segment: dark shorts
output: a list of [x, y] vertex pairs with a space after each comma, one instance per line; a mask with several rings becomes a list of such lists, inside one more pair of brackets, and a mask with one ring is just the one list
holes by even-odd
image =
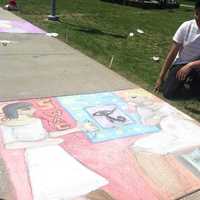
[[183, 64], [179, 65], [173, 65], [170, 69], [168, 73], [168, 75], [163, 85], [162, 92], [163, 92], [163, 96], [168, 99], [176, 99], [180, 98], [183, 99], [187, 98], [200, 97], [200, 71], [194, 70], [191, 71], [188, 75], [185, 80], [178, 80], [176, 77], [176, 75], [179, 69], [180, 69], [186, 64]]

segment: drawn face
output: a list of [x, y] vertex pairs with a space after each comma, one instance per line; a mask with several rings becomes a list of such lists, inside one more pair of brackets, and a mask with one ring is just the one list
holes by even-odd
[[36, 108], [31, 107], [30, 108], [22, 109], [18, 109], [18, 113], [19, 115], [23, 115], [32, 117], [36, 110], [34, 109]]

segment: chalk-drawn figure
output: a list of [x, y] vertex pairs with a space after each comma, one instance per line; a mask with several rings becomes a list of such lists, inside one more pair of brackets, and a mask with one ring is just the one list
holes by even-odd
[[168, 104], [156, 98], [150, 94], [142, 95], [142, 89], [141, 94], [136, 92], [136, 94], [129, 95], [125, 96], [128, 103], [128, 108], [130, 112], [134, 112], [138, 113], [140, 121], [144, 126], [151, 125], [157, 126], [160, 130], [155, 134], [149, 135], [139, 139], [133, 144], [131, 148], [133, 149], [137, 148], [143, 151], [161, 154], [165, 154], [181, 150], [182, 149], [198, 145], [200, 145], [199, 125], [193, 120], [189, 117], [184, 114]]
[[103, 116], [109, 121], [112, 123], [114, 123], [116, 120], [116, 122], [120, 122], [122, 123], [126, 122], [126, 118], [122, 116], [119, 115], [115, 117], [112, 117], [112, 114], [116, 111], [116, 107], [115, 107], [111, 110], [104, 110], [98, 111], [94, 113], [93, 112], [93, 116]]
[[138, 96], [131, 96], [129, 99], [128, 104], [135, 108], [141, 119], [142, 124], [147, 125], [157, 125], [159, 126], [162, 119], [166, 117], [170, 112], [171, 115], [173, 111], [174, 113], [174, 110], [169, 108], [169, 106], [167, 103], [155, 101], [154, 99], [150, 97]]
[[60, 135], [69, 134], [75, 130], [71, 130], [61, 131], [48, 133], [43, 127], [41, 120], [33, 115], [35, 111], [31, 103], [20, 102], [18, 103], [12, 103], [7, 105], [2, 108], [5, 117], [2, 121], [1, 126], [3, 141], [6, 148], [11, 149], [17, 149], [21, 148], [25, 149], [25, 158], [30, 179], [30, 183], [34, 200], [49, 200], [72, 199], [76, 197], [84, 195], [103, 186], [108, 183], [106, 179], [85, 167], [58, 145], [63, 142], [62, 138], [53, 138]]
[[23, 102], [21, 103], [17, 103], [9, 104], [3, 107], [2, 109], [5, 116], [5, 117], [6, 118], [2, 119], [1, 128], [5, 145], [7, 149], [18, 148], [24, 148], [33, 146], [37, 145], [36, 146], [48, 144], [58, 144], [62, 142], [62, 139], [48, 138], [48, 134], [44, 128], [43, 129], [42, 123], [40, 119], [33, 116], [35, 110], [30, 103]]
[[161, 130], [159, 133], [148, 136], [145, 137], [138, 140], [133, 144], [132, 148], [135, 148], [142, 149], [145, 151], [161, 154], [166, 154], [171, 153], [182, 150], [192, 147], [200, 145], [200, 129], [199, 125], [194, 122], [193, 120], [177, 115], [172, 115], [162, 119], [160, 123]]
[[[42, 123], [40, 119], [34, 116], [35, 110], [31, 103], [24, 102], [16, 103], [9, 104], [3, 107], [3, 112], [6, 117], [2, 119], [1, 125], [2, 124], [1, 128], [3, 132], [4, 142], [5, 146], [9, 149], [16, 148], [25, 148], [27, 144], [28, 147], [33, 146], [37, 146], [49, 144], [58, 144], [63, 142], [61, 138], [57, 138], [58, 136], [62, 136], [67, 134], [74, 133], [79, 131], [83, 131], [87, 132], [88, 131], [95, 130], [95, 127], [89, 122], [85, 123], [74, 128], [69, 128], [65, 130], [61, 131], [56, 131], [48, 133], [43, 127]], [[32, 131], [35, 130], [35, 132]]]

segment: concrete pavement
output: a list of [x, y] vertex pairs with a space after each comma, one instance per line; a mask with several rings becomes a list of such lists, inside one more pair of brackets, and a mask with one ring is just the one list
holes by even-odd
[[[9, 40], [14, 42], [7, 46], [0, 46], [0, 66], [1, 70], [0, 79], [0, 85], [3, 85], [3, 89], [0, 92], [0, 100], [7, 100], [29, 98], [34, 97], [55, 96], [76, 94], [91, 93], [103, 91], [107, 91], [125, 89], [136, 87], [135, 85], [112, 71], [64, 43], [55, 38], [51, 38], [43, 34], [16, 34], [0, 33], [0, 40]], [[15, 15], [9, 12], [0, 9], [0, 16], [4, 19], [15, 19]]]

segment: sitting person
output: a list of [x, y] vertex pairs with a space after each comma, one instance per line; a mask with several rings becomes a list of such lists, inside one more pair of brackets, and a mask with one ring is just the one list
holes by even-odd
[[175, 34], [173, 38], [173, 42], [170, 50], [166, 58], [155, 86], [154, 91], [158, 91], [162, 90], [164, 97], [169, 99], [180, 98], [200, 97], [200, 86], [199, 88], [200, 80], [200, 0], [195, 3], [194, 15], [195, 13], [195, 19], [188, 21], [184, 22], [179, 28]]
[[9, 3], [5, 5], [4, 8], [5, 9], [11, 11], [17, 11], [18, 9], [16, 0], [10, 0], [7, 2]]

